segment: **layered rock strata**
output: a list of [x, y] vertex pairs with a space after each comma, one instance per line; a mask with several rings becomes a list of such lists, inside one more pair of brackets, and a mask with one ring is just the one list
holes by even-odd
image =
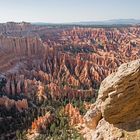
[[[85, 116], [87, 126], [95, 130], [92, 134], [92, 139], [120, 139], [125, 140], [130, 138], [134, 138], [136, 140], [140, 137], [140, 109], [139, 111], [140, 103], [140, 60], [137, 60], [124, 64], [119, 67], [117, 72], [110, 75], [102, 81], [99, 91], [99, 95], [94, 107], [90, 110], [89, 110]], [[132, 136], [135, 135], [134, 137]]]

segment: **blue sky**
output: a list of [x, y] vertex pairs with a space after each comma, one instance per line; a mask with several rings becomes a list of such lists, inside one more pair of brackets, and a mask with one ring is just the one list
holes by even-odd
[[140, 19], [140, 0], [0, 0], [0, 22], [15, 21], [19, 21], [40, 22], [58, 23], [67, 22], [88, 21], [95, 21], [113, 19], [124, 19], [131, 18]]

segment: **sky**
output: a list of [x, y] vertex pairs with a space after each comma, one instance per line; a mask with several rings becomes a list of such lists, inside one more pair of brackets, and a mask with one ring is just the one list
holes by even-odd
[[131, 18], [136, 19], [140, 19], [140, 0], [0, 0], [0, 22], [14, 21], [17, 22], [23, 21], [32, 22], [37, 22], [58, 23], [78, 22], [82, 21], [100, 21], [112, 19], [127, 19]]

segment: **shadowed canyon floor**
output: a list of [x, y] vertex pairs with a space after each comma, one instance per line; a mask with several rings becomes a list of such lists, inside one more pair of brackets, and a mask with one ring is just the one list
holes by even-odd
[[[140, 128], [139, 118], [140, 114], [139, 110], [140, 104], [139, 96], [140, 86], [140, 63], [138, 59], [140, 58], [140, 27], [138, 26], [107, 28], [81, 27], [75, 26], [57, 26], [53, 27], [49, 26], [39, 26], [24, 22], [20, 23], [9, 22], [9, 23], [0, 24], [0, 95], [0, 139], [33, 139], [37, 138], [44, 139], [88, 139], [105, 139], [103, 140], [120, 138], [127, 139], [133, 135], [138, 136], [135, 134]], [[113, 137], [113, 133], [120, 135], [115, 137]], [[132, 135], [129, 133], [132, 128]], [[122, 134], [123, 129], [126, 133]]]

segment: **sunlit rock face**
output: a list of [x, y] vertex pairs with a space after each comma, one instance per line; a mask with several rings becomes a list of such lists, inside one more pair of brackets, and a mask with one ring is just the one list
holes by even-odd
[[24, 99], [16, 101], [13, 99], [9, 99], [8, 97], [4, 96], [2, 97], [0, 97], [0, 106], [6, 107], [7, 110], [9, 110], [13, 107], [16, 107], [17, 110], [21, 112], [23, 110], [28, 109], [28, 103], [26, 99]]
[[48, 112], [44, 115], [45, 116], [39, 117], [37, 119], [32, 122], [31, 131], [30, 129], [31, 133], [39, 132], [44, 131], [45, 131], [50, 124], [51, 123], [53, 122], [54, 118], [54, 116]]
[[80, 113], [78, 109], [78, 108], [72, 106], [74, 105], [71, 104], [67, 104], [64, 109], [64, 114], [65, 112], [66, 116], [67, 114], [70, 120], [69, 124], [72, 126], [76, 126], [76, 125], [84, 123], [84, 119], [82, 115], [80, 115]]
[[0, 55], [2, 59], [0, 61], [0, 68], [1, 72], [7, 72], [5, 71], [13, 72], [17, 70], [18, 72], [18, 67], [20, 70], [20, 68], [28, 59], [32, 59], [32, 57], [36, 57], [41, 54], [41, 53], [43, 50], [43, 45], [40, 39], [41, 38], [33, 37], [21, 37], [23, 38], [17, 37], [9, 37], [1, 35], [0, 38]]
[[[97, 140], [102, 138], [109, 139], [114, 139], [121, 138], [125, 140], [128, 137], [133, 138], [133, 134], [134, 136], [135, 134], [134, 139], [137, 139], [140, 135], [139, 127], [140, 121], [140, 109], [139, 111], [140, 103], [140, 59], [127, 63], [122, 64], [118, 69], [117, 72], [113, 73], [106, 78], [105, 78], [101, 84], [99, 91], [99, 95], [97, 100], [93, 108], [90, 109], [85, 116], [86, 123], [88, 127], [95, 130], [92, 135], [93, 135], [93, 139], [97, 139]], [[133, 133], [130, 132], [133, 131]]]
[[[140, 114], [140, 109], [139, 111], [140, 103], [140, 60], [136, 60], [138, 61], [133, 61], [129, 63], [126, 63], [120, 66], [118, 70], [115, 74], [112, 74], [105, 79], [102, 83], [99, 92], [99, 97], [97, 97], [103, 101], [103, 102], [101, 105], [101, 109], [103, 116], [107, 122], [115, 124], [116, 123], [127, 123], [132, 121], [133, 120], [137, 119]], [[117, 109], [116, 107], [117, 105]]]

